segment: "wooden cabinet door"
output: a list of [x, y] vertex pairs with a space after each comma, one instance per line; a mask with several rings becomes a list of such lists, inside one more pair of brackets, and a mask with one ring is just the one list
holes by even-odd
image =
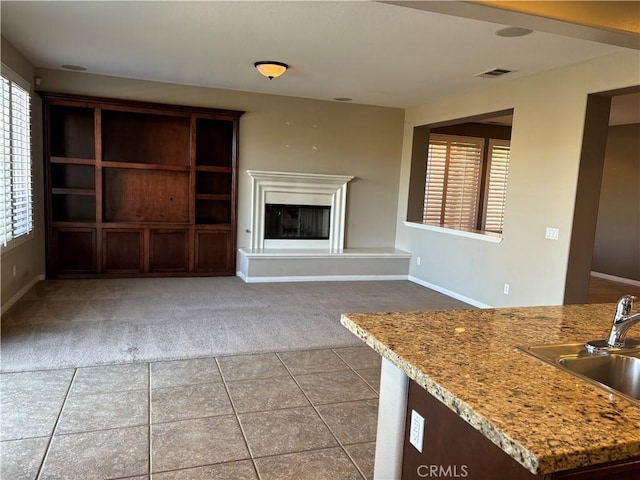
[[144, 237], [142, 229], [104, 229], [102, 233], [103, 273], [135, 274], [143, 272], [144, 259], [143, 255], [144, 249], [143, 243]]
[[162, 272], [187, 272], [189, 269], [189, 229], [151, 229], [149, 237], [149, 271], [157, 273]]
[[235, 275], [235, 253], [233, 247], [233, 233], [229, 230], [196, 230], [195, 235], [195, 272], [200, 273], [207, 273], [223, 275]]
[[631, 459], [615, 462], [608, 464], [581, 468], [573, 471], [561, 472], [549, 475], [549, 480], [637, 480], [640, 476], [640, 458], [636, 457]]
[[[417, 384], [411, 380], [409, 386], [402, 469], [402, 479], [406, 480], [439, 475], [443, 478], [464, 477], [475, 480], [524, 480], [545, 479], [530, 472], [450, 409]], [[409, 441], [411, 426], [411, 413], [413, 409], [425, 419], [424, 438], [422, 452], [418, 451]], [[429, 470], [435, 466], [434, 472]]]
[[53, 228], [51, 232], [49, 258], [49, 274], [87, 274], [96, 273], [96, 228]]

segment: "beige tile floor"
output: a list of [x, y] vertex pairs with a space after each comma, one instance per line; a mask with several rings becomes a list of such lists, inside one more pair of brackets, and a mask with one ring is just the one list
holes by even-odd
[[228, 480], [315, 480], [372, 479], [378, 400], [380, 357], [367, 346], [271, 353], [266, 354], [2, 374], [0, 378], [1, 409], [0, 446], [2, 479], [65, 479], [192, 480], [205, 479]]

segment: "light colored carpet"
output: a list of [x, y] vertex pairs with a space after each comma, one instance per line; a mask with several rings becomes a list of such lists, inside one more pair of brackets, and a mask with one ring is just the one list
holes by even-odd
[[51, 280], [38, 283], [2, 317], [1, 371], [8, 372], [165, 360], [356, 345], [361, 342], [339, 323], [341, 312], [401, 311], [472, 308], [466, 304], [407, 281], [371, 282], [333, 282], [246, 284], [235, 277], [73, 280]]

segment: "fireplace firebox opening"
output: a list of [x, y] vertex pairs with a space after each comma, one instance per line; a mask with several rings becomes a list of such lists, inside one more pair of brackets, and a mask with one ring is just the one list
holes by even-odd
[[325, 240], [330, 238], [330, 206], [272, 204], [265, 204], [265, 239], [288, 239], [311, 240]]

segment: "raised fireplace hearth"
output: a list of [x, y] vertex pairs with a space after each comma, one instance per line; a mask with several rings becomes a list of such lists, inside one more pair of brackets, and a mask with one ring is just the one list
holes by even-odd
[[391, 248], [344, 249], [347, 185], [352, 176], [247, 170], [252, 182], [251, 235], [250, 246], [238, 248], [238, 276], [248, 283], [259, 282], [373, 280], [394, 280], [407, 279], [411, 254]]

